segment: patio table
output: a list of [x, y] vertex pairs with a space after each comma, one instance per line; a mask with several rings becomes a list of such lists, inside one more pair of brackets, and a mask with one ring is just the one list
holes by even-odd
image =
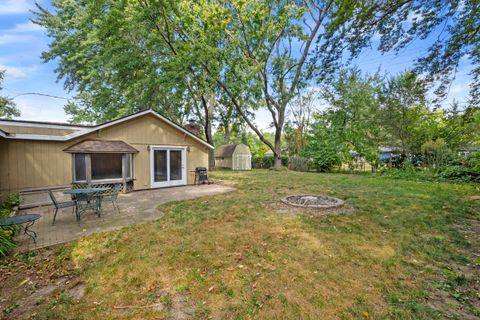
[[[101, 197], [103, 196], [100, 194], [111, 189], [109, 188], [79, 188], [77, 189], [72, 189], [64, 191], [63, 193], [72, 195], [76, 196], [74, 200], [76, 204], [76, 214], [77, 222], [81, 221], [80, 220], [81, 213], [85, 212], [86, 210], [90, 209], [94, 210], [97, 215], [100, 216], [101, 210]], [[79, 198], [85, 199], [85, 204], [81, 204], [82, 201], [79, 201]]]
[[39, 214], [26, 214], [24, 215], [18, 215], [1, 219], [0, 220], [0, 227], [11, 227], [13, 226], [25, 224], [24, 229], [24, 234], [28, 235], [36, 244], [36, 239], [37, 235], [36, 235], [35, 231], [28, 229], [42, 216]]

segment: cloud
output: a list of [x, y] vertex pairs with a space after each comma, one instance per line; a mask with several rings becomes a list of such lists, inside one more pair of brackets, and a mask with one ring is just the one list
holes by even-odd
[[6, 30], [4, 30], [4, 32], [11, 33], [26, 33], [43, 31], [45, 30], [42, 26], [32, 23], [34, 22], [29, 21], [28, 22], [17, 24], [14, 28]]
[[4, 70], [6, 71], [6, 75], [15, 78], [25, 78], [27, 77], [27, 73], [23, 70], [20, 68], [8, 66], [0, 65], [0, 70]]
[[5, 70], [7, 76], [12, 78], [19, 79], [27, 78], [33, 72], [37, 69], [37, 66], [34, 66], [25, 68], [21, 68], [12, 66], [2, 65], [0, 63], [0, 70]]
[[26, 96], [24, 97], [19, 97], [14, 100], [21, 113], [20, 119], [31, 120], [44, 121], [63, 122], [67, 122], [68, 118], [63, 108], [65, 101], [61, 100], [44, 97], [34, 96]]
[[33, 8], [33, 1], [23, 0], [2, 0], [0, 3], [0, 15], [4, 15], [21, 14], [26, 13]]
[[34, 37], [30, 35], [25, 35], [7, 34], [2, 34], [4, 35], [0, 35], [0, 45], [12, 44], [17, 43], [26, 43], [31, 41], [34, 40]]

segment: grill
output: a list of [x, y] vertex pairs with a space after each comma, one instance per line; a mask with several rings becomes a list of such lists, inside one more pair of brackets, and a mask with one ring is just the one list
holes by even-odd
[[207, 168], [203, 167], [198, 167], [196, 168], [195, 169], [195, 179], [194, 184], [202, 184], [206, 183], [208, 184], [210, 183], [208, 177]]

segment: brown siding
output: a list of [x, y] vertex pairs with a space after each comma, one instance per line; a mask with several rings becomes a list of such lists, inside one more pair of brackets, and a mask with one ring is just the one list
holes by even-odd
[[37, 188], [43, 188], [68, 185], [72, 182], [72, 170], [71, 155], [61, 150], [88, 138], [97, 138], [111, 140], [122, 140], [140, 151], [134, 155], [134, 189], [150, 189], [150, 161], [148, 145], [157, 145], [188, 146], [191, 151], [187, 151], [187, 183], [192, 184], [194, 180], [194, 169], [198, 166], [208, 167], [208, 151], [207, 147], [169, 124], [151, 115], [145, 115], [106, 129], [101, 130], [79, 138], [65, 142], [38, 141], [28, 140], [8, 140], [0, 138], [0, 195], [7, 193]]

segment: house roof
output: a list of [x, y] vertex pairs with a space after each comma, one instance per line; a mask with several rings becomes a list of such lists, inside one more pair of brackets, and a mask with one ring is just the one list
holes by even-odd
[[149, 109], [149, 110], [142, 111], [114, 120], [106, 122], [102, 124], [91, 126], [82, 126], [67, 124], [42, 122], [19, 120], [12, 120], [0, 119], [0, 125], [8, 125], [34, 127], [41, 128], [59, 129], [66, 128], [76, 130], [71, 133], [61, 136], [38, 134], [23, 134], [19, 133], [13, 134], [4, 134], [0, 132], [0, 136], [1, 136], [7, 139], [41, 140], [54, 141], [66, 141], [86, 135], [92, 132], [112, 126], [139, 117], [149, 114], [154, 116], [164, 121], [190, 137], [203, 144], [209, 148], [213, 149], [214, 147], [200, 137], [192, 133], [173, 121], [165, 117], [153, 110]]
[[115, 140], [117, 141], [108, 140], [86, 139], [71, 146], [63, 150], [63, 151], [71, 153], [136, 153], [139, 151], [130, 145], [123, 141]]
[[215, 153], [215, 157], [231, 157], [233, 154], [235, 150], [238, 145], [236, 144], [229, 144], [227, 145], [223, 145], [219, 147], [218, 148]]

